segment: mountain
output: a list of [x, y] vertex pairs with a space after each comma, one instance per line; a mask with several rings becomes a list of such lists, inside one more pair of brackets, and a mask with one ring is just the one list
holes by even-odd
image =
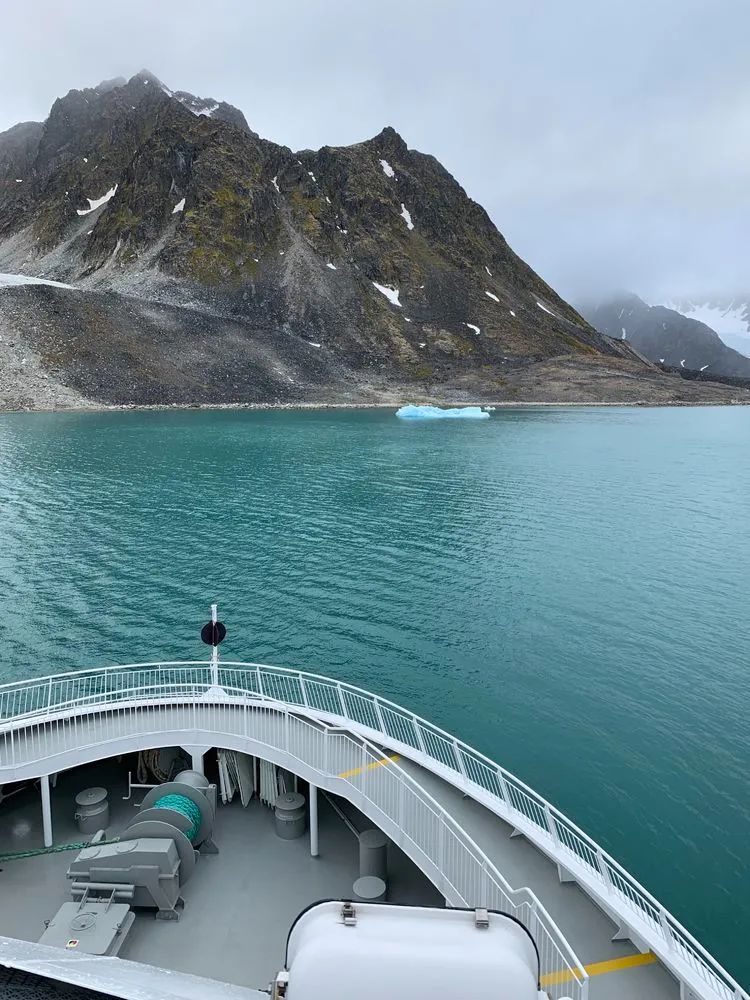
[[649, 359], [670, 366], [722, 376], [745, 379], [750, 378], [750, 359], [725, 344], [716, 332], [704, 323], [686, 316], [674, 309], [663, 306], [650, 306], [636, 295], [625, 292], [605, 302], [592, 306], [581, 305], [581, 312], [599, 331], [611, 337], [623, 337]]
[[724, 343], [745, 356], [750, 356], [750, 295], [722, 296], [696, 296], [689, 298], [677, 298], [662, 303], [668, 308], [674, 309], [689, 318], [700, 321], [716, 332]]
[[[519, 400], [684, 400], [737, 398], [724, 387], [687, 385], [644, 361], [627, 346], [600, 334], [513, 252], [486, 213], [434, 157], [412, 150], [392, 127], [356, 145], [295, 152], [257, 136], [239, 110], [221, 101], [171, 90], [145, 70], [128, 80], [114, 79], [56, 100], [45, 123], [21, 124], [0, 135], [0, 273], [0, 349], [0, 406], [33, 406], [96, 403], [221, 403], [430, 399]], [[18, 274], [59, 284], [19, 284]]]

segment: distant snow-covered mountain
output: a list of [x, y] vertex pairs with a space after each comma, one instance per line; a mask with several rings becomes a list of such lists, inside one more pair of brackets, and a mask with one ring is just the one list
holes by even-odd
[[674, 308], [661, 305], [650, 306], [633, 293], [621, 293], [605, 301], [592, 305], [579, 305], [580, 313], [601, 333], [617, 339], [625, 339], [650, 360], [670, 366], [724, 376], [746, 379], [750, 378], [750, 358], [733, 349], [707, 323]]
[[750, 296], [734, 296], [732, 297], [705, 297], [677, 298], [660, 303], [655, 303], [678, 312], [687, 317], [702, 323], [714, 330], [725, 344], [744, 355], [750, 357]]

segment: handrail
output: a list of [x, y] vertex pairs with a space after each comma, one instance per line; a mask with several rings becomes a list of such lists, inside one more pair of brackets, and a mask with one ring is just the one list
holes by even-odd
[[[708, 995], [730, 1000], [750, 1000], [750, 996], [703, 947], [629, 872], [565, 815], [505, 768], [445, 731], [391, 701], [355, 686], [313, 673], [262, 664], [223, 660], [219, 666], [220, 682], [245, 680], [246, 684], [228, 684], [255, 699], [285, 702], [300, 709], [340, 719], [384, 738], [388, 744], [399, 743], [451, 781], [474, 786], [499, 814], [505, 814], [557, 861], [606, 890], [607, 904], [628, 925], [632, 925], [669, 967], [686, 965], [695, 975], [682, 977], [695, 989], [695, 976], [711, 991]], [[171, 688], [173, 694], [189, 685], [172, 676], [197, 667], [192, 687], [207, 689], [211, 686], [210, 661], [165, 661], [71, 671], [24, 682], [10, 682], [0, 686], [0, 732], [36, 718], [102, 699], [118, 702], [126, 692], [129, 698], [144, 692]], [[162, 683], [146, 685], [144, 676], [137, 685], [124, 689], [109, 683], [120, 671], [125, 676], [144, 670], [163, 678]], [[95, 681], [88, 692], [75, 697], [61, 697]]]

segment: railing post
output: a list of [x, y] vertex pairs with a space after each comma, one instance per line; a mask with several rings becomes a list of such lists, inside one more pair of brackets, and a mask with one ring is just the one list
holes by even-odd
[[458, 741], [454, 739], [453, 744], [454, 753], [458, 767], [464, 779], [468, 781], [468, 776], [465, 765], [463, 761], [460, 749], [458, 745]]
[[336, 688], [338, 695], [340, 705], [341, 709], [341, 716], [346, 719], [348, 716], [345, 705], [345, 702], [340, 682], [336, 682]]
[[300, 683], [300, 688], [304, 707], [308, 708], [309, 704], [305, 686], [304, 676], [303, 678], [301, 674], [299, 675]]
[[412, 716], [411, 720], [418, 744], [421, 751], [426, 756], [431, 756], [426, 752], [426, 747], [419, 722], [416, 718]]
[[673, 947], [674, 941], [664, 910], [660, 908], [658, 912], [658, 918], [660, 926], [666, 940], [667, 946], [670, 951]]
[[373, 700], [375, 711], [378, 720], [380, 731], [381, 733], [386, 734], [383, 715], [377, 698], [376, 696]]
[[613, 887], [608, 868], [600, 848], [596, 848], [596, 853], [598, 868], [603, 879], [608, 892], [612, 893]]
[[[443, 887], [444, 891], [446, 887], [447, 878], [446, 874], [445, 847], [445, 821], [442, 814], [438, 814], [439, 821], [438, 850], [440, 872], [442, 874], [444, 883]], [[445, 890], [443, 895], [445, 897]]]
[[261, 698], [264, 696], [260, 666], [256, 666], [256, 672], [258, 693]]
[[556, 845], [559, 844], [559, 835], [548, 803], [545, 801], [544, 810], [547, 827], [552, 838]]
[[510, 796], [509, 786], [501, 769], [498, 768], [497, 774], [505, 802], [509, 810], [514, 811], [515, 809]]

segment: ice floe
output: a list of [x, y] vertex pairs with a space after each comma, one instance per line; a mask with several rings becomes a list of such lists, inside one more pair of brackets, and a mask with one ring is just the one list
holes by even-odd
[[83, 216], [92, 212], [99, 208], [110, 200], [116, 193], [118, 185], [116, 184], [100, 198], [96, 199], [87, 198], [90, 208], [82, 210], [77, 208], [77, 213], [79, 216]]
[[486, 296], [490, 297], [494, 301], [499, 303], [499, 298], [493, 293], [489, 291], [485, 291]]
[[388, 162], [384, 159], [380, 159], [379, 162], [385, 175], [388, 177], [392, 178], [395, 176], [395, 172]]
[[471, 406], [452, 408], [442, 408], [430, 405], [415, 405], [410, 404], [400, 407], [396, 412], [396, 416], [403, 419], [442, 419], [449, 418], [488, 419], [490, 414], [478, 406]]
[[16, 274], [0, 273], [0, 288], [28, 285], [44, 285], [68, 289], [73, 289], [76, 287], [71, 285], [52, 280]]
[[410, 230], [414, 229], [414, 225], [410, 213], [403, 203], [401, 203], [401, 213], [400, 213], [406, 224], [408, 229]]
[[174, 207], [172, 210], [172, 214], [178, 213], [183, 211], [185, 206], [185, 197], [183, 197]]
[[481, 331], [479, 326], [467, 322], [463, 325], [466, 325], [469, 329], [473, 330], [476, 335], [480, 335]]
[[399, 300], [399, 290], [388, 287], [373, 281], [374, 287], [384, 295], [395, 306], [401, 307], [401, 304]]

